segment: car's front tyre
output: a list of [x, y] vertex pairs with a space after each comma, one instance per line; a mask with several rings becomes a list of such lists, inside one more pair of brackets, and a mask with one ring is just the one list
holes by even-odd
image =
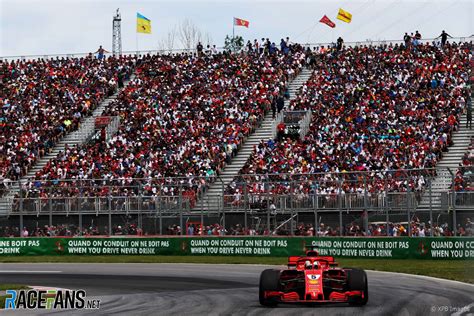
[[360, 269], [352, 269], [347, 271], [348, 275], [348, 287], [350, 291], [360, 291], [363, 293], [363, 297], [355, 296], [349, 298], [349, 305], [361, 306], [366, 305], [368, 301], [368, 286], [367, 275], [365, 271]]
[[276, 306], [278, 303], [275, 298], [265, 298], [265, 291], [279, 291], [280, 285], [280, 270], [266, 269], [261, 273], [259, 285], [259, 301], [261, 305], [266, 306]]

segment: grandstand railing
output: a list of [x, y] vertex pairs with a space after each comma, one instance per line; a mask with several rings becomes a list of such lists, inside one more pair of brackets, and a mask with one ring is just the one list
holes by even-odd
[[383, 210], [387, 208], [393, 211], [400, 211], [413, 210], [416, 206], [419, 200], [419, 194], [412, 192], [388, 192], [368, 195], [361, 193], [346, 193], [340, 194], [336, 193], [310, 194], [272, 194], [268, 193], [256, 194], [248, 194], [244, 197], [237, 197], [234, 195], [224, 195], [224, 209], [231, 211], [265, 211], [274, 208], [283, 212], [289, 212], [293, 210], [302, 211], [326, 211], [347, 210], [351, 211], [362, 210]]
[[[108, 217], [110, 224], [113, 217], [136, 218], [148, 217], [159, 223], [159, 233], [163, 231], [162, 222], [179, 222], [181, 227], [190, 219], [224, 224], [241, 220], [244, 226], [275, 228], [284, 223], [291, 232], [295, 229], [297, 222], [313, 222], [316, 228], [321, 216], [325, 222], [332, 221], [332, 227], [343, 227], [367, 211], [367, 221], [409, 221], [418, 216], [424, 221], [436, 222], [440, 219], [452, 222], [452, 228], [474, 209], [474, 192], [457, 192], [450, 188], [446, 189], [440, 197], [432, 196], [433, 204], [427, 209], [418, 209], [422, 196], [432, 195], [430, 183], [443, 169], [434, 169], [306, 174], [281, 174], [257, 175], [244, 175], [236, 183], [234, 189], [223, 187], [221, 196], [216, 197], [221, 200], [211, 208], [202, 201], [211, 182], [220, 181], [218, 177], [196, 177], [192, 179], [185, 177], [167, 177], [151, 179], [97, 179], [79, 180], [75, 179], [53, 180], [33, 180], [29, 183], [9, 183], [9, 187], [16, 185], [20, 187], [16, 196], [0, 198], [0, 202], [7, 206], [8, 218], [19, 220], [19, 227], [36, 219], [45, 223], [45, 217], [49, 225], [70, 216], [77, 217], [81, 223], [83, 216]], [[426, 183], [424, 190], [414, 190], [403, 186], [397, 191], [389, 188], [390, 181], [407, 184], [417, 176], [423, 176]], [[441, 200], [441, 206], [435, 204], [437, 198]], [[343, 192], [350, 189], [356, 192]]]
[[458, 192], [448, 191], [446, 194], [449, 205], [453, 205], [457, 207], [471, 207], [474, 211], [474, 191], [462, 191]]
[[[49, 54], [22, 55], [0, 56], [0, 60], [4, 60], [8, 61], [15, 60], [31, 60], [40, 59], [63, 58], [82, 58], [90, 56], [97, 56], [97, 54], [89, 52], [87, 53], [81, 53], [63, 53], [59, 54], [55, 53]], [[122, 56], [138, 56], [150, 54], [169, 54], [192, 53], [196, 53], [196, 49], [151, 49], [153, 50], [125, 51], [122, 52]], [[386, 40], [374, 40], [368, 39], [364, 41], [354, 41], [344, 42], [344, 45], [351, 47], [364, 45], [368, 46], [404, 44], [404, 40], [396, 40], [392, 39]], [[452, 43], [455, 42], [469, 42], [473, 40], [474, 36], [464, 36], [462, 37], [457, 37], [449, 38], [448, 42]], [[322, 42], [320, 43], [300, 43], [305, 47], [335, 46], [335, 42]], [[438, 45], [440, 42], [440, 38], [428, 38], [420, 40], [420, 43], [434, 43]], [[220, 53], [225, 49], [222, 47], [218, 47], [217, 49]], [[113, 53], [105, 53], [105, 57], [113, 56]]]
[[[31, 180], [25, 183], [12, 182], [3, 191], [5, 192], [17, 185], [17, 195], [0, 198], [1, 204], [7, 207], [5, 215], [55, 213], [67, 214], [80, 212], [95, 213], [112, 211], [123, 212], [141, 212], [161, 210], [181, 212], [204, 209], [211, 212], [230, 211], [243, 211], [255, 209], [267, 209], [272, 205], [283, 212], [294, 210], [308, 211], [317, 210], [415, 210], [423, 195], [431, 189], [430, 185], [432, 180], [442, 169], [415, 169], [409, 170], [299, 174], [286, 174], [242, 175], [233, 183], [233, 187], [223, 187], [216, 209], [208, 209], [202, 202], [202, 198], [210, 184], [221, 179], [217, 176], [201, 177], [169, 177], [146, 179], [85, 179]], [[432, 195], [433, 204], [436, 208], [435, 199], [441, 199], [443, 209], [460, 208], [468, 208], [474, 205], [474, 192], [455, 192], [452, 185], [440, 196]], [[416, 189], [410, 187], [422, 177], [426, 186]]]

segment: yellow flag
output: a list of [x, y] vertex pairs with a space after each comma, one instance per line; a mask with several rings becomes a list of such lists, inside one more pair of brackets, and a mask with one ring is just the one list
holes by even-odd
[[137, 12], [137, 33], [142, 33], [151, 34], [151, 20], [150, 20], [144, 16]]
[[346, 11], [341, 8], [340, 8], [338, 13], [337, 18], [338, 19], [344, 22], [349, 23], [351, 22], [352, 18], [352, 14]]

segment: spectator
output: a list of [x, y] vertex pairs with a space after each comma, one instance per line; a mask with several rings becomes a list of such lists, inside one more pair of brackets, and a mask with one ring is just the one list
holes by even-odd
[[97, 57], [100, 61], [101, 60], [105, 58], [105, 53], [110, 53], [109, 51], [105, 50], [102, 46], [101, 44], [100, 47], [98, 49], [95, 53], [99, 54], [98, 55]]
[[451, 36], [443, 30], [442, 33], [436, 38], [441, 38], [441, 45], [443, 48], [446, 44], [448, 37], [452, 38], [452, 36]]
[[26, 227], [24, 227], [21, 233], [21, 237], [29, 237], [29, 233]]
[[281, 141], [285, 136], [285, 132], [286, 126], [284, 122], [280, 122], [277, 126], [277, 137], [278, 141]]
[[342, 38], [343, 37], [339, 37], [337, 40], [337, 50], [340, 51], [342, 50], [344, 41]]
[[410, 47], [411, 41], [411, 39], [410, 34], [409, 36], [407, 32], [406, 32], [403, 38], [405, 45], [406, 48]]
[[197, 46], [196, 47], [198, 55], [198, 56], [202, 56], [203, 52], [203, 44], [202, 46], [201, 42], [198, 42]]
[[414, 38], [418, 41], [420, 41], [422, 37], [418, 30], [415, 32], [415, 34]]
[[284, 106], [284, 99], [282, 95], [279, 95], [277, 98], [276, 104], [278, 112], [279, 115], [282, 110], [283, 110]]
[[271, 104], [272, 118], [275, 119], [276, 117], [276, 111], [277, 107], [276, 103], [276, 99], [274, 99]]

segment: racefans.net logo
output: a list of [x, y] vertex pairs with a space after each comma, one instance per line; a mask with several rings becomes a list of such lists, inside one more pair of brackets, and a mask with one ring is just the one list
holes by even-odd
[[25, 309], [25, 310], [32, 309], [100, 309], [100, 299], [86, 299], [86, 291], [82, 290], [47, 290], [27, 289], [25, 290], [6, 290], [5, 308], [6, 310]]

